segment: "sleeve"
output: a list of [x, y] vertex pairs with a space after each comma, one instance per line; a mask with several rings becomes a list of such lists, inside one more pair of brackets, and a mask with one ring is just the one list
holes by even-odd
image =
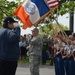
[[16, 41], [20, 41], [20, 27], [16, 27], [15, 29], [8, 32], [8, 37], [10, 38], [8, 38], [10, 42], [14, 43]]
[[20, 37], [21, 30], [19, 26], [18, 26], [14, 28], [14, 31], [16, 34], [17, 35]]

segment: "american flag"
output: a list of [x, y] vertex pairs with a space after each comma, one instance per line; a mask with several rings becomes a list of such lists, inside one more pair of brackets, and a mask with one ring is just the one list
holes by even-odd
[[56, 8], [58, 5], [58, 0], [45, 0], [46, 3], [50, 9]]

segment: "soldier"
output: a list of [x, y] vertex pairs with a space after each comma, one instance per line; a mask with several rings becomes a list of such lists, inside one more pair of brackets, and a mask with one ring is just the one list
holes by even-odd
[[39, 68], [40, 60], [42, 49], [41, 50], [42, 46], [42, 39], [39, 35], [39, 30], [36, 28], [35, 27], [32, 31], [32, 35], [33, 37], [30, 42], [29, 47], [29, 51], [26, 53], [29, 54], [30, 58], [29, 56], [30, 67], [30, 71], [31, 75], [39, 75]]
[[24, 40], [26, 40], [22, 35], [22, 38], [20, 42], [19, 41], [19, 46], [21, 50], [21, 53], [20, 58], [21, 62], [24, 62], [24, 56], [26, 59], [26, 41]]

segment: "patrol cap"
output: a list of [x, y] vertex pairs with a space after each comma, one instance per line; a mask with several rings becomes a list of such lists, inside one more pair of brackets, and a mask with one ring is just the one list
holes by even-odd
[[39, 31], [38, 28], [35, 28], [30, 31]]
[[14, 20], [11, 16], [7, 16], [4, 20], [4, 23], [9, 23], [7, 22], [13, 23], [18, 22]]

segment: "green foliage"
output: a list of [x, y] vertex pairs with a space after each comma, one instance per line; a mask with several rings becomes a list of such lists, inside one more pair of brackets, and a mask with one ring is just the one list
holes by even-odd
[[[29, 64], [29, 56], [27, 56], [25, 60], [24, 58], [24, 62], [23, 60], [22, 64]], [[46, 64], [50, 64], [50, 60], [48, 60], [47, 59]], [[21, 60], [19, 58], [18, 63], [21, 63]], [[42, 58], [40, 61], [40, 64], [42, 64]]]
[[71, 11], [74, 11], [75, 3], [75, 1], [68, 1], [66, 2], [65, 2], [61, 4], [61, 8], [59, 13], [62, 15], [65, 15], [63, 14], [67, 13]]
[[13, 12], [18, 6], [21, 2], [20, 1], [20, 0], [17, 1], [16, 3], [13, 1], [10, 2], [6, 0], [0, 0], [0, 26], [1, 28], [2, 20], [7, 16], [14, 16]]
[[61, 30], [61, 28], [64, 30], [68, 30], [68, 27], [63, 25], [60, 25], [61, 27], [62, 28], [58, 27], [60, 26], [55, 23], [52, 24], [48, 23], [48, 24], [40, 27], [40, 35], [44, 35], [44, 34], [52, 36], [56, 33]]

